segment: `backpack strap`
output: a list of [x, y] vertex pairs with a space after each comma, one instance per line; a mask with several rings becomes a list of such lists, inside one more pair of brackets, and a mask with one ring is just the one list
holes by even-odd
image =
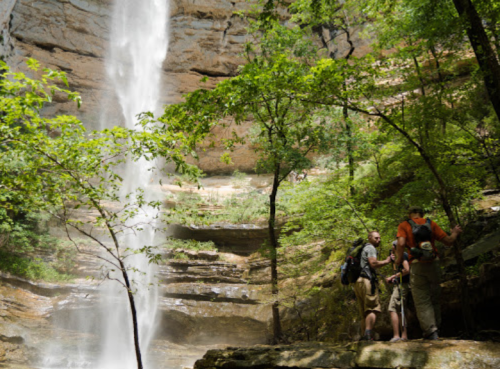
[[[426, 225], [428, 225], [430, 230], [432, 231], [432, 226], [430, 218], [426, 218], [425, 226]], [[411, 219], [408, 219], [407, 221], [410, 225], [412, 227], [412, 231], [414, 227], [418, 225]]]

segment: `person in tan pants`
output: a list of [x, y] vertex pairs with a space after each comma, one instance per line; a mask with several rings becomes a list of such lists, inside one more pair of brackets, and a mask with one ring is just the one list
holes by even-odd
[[[390, 342], [396, 342], [401, 340], [405, 341], [408, 340], [406, 325], [403, 315], [401, 313], [402, 308], [406, 310], [409, 287], [410, 275], [409, 277], [410, 269], [408, 258], [408, 254], [405, 252], [401, 270], [394, 270], [397, 272], [391, 276], [386, 278], [386, 283], [394, 285], [392, 294], [390, 300], [388, 309], [391, 319], [391, 324], [393, 328], [393, 336]], [[395, 260], [397, 241], [393, 241], [390, 257], [393, 262]]]
[[377, 282], [376, 270], [392, 262], [390, 257], [382, 261], [377, 261], [377, 252], [376, 248], [380, 245], [381, 240], [380, 233], [373, 231], [368, 234], [368, 242], [364, 247], [361, 253], [360, 265], [362, 270], [360, 276], [354, 285], [354, 291], [356, 295], [360, 312], [362, 329], [364, 333], [361, 340], [373, 340], [373, 328], [375, 324], [377, 316], [381, 311]]

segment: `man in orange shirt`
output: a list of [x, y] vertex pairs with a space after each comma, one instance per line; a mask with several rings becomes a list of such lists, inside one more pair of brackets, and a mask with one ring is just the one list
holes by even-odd
[[409, 207], [409, 220], [400, 223], [398, 227], [397, 240], [396, 265], [400, 265], [403, 260], [403, 254], [405, 247], [408, 252], [410, 264], [410, 284], [419, 322], [425, 339], [438, 340], [438, 328], [441, 322], [440, 297], [440, 288], [441, 272], [439, 262], [439, 254], [434, 241], [439, 241], [447, 245], [451, 246], [462, 231], [461, 226], [455, 226], [449, 235], [440, 228], [435, 222], [423, 218], [424, 214], [422, 207]]

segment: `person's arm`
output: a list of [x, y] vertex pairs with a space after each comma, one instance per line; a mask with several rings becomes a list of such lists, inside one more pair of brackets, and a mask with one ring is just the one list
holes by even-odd
[[367, 259], [369, 264], [372, 269], [377, 269], [389, 264], [390, 262], [391, 264], [391, 260], [390, 256], [386, 258], [388, 259], [378, 261], [376, 257], [368, 257]]
[[403, 261], [403, 259], [404, 249], [406, 245], [406, 238], [404, 237], [399, 237], [397, 238], [396, 257], [395, 263], [398, 267]]
[[386, 277], [386, 282], [389, 283], [393, 283], [395, 279], [399, 280], [402, 272], [402, 274], [403, 276], [408, 275], [410, 271], [410, 269], [409, 262], [406, 260], [404, 260], [402, 264], [403, 269], [399, 272], [387, 278]]
[[448, 246], [452, 246], [455, 241], [459, 235], [463, 232], [462, 228], [458, 225], [451, 230], [451, 235], [447, 235], [439, 240], [441, 242], [447, 245]]

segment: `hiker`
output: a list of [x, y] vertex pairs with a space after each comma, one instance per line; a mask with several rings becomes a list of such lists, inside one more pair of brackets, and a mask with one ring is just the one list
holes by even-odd
[[[392, 294], [390, 300], [388, 311], [390, 312], [391, 322], [393, 329], [393, 336], [390, 342], [396, 342], [401, 340], [405, 341], [408, 340], [407, 331], [407, 327], [405, 319], [410, 277], [409, 275], [410, 269], [408, 255], [405, 251], [403, 257], [403, 261], [401, 270], [391, 276], [386, 278], [386, 282], [394, 285]], [[393, 262], [394, 262], [396, 253], [397, 241], [393, 241], [390, 257]], [[394, 263], [395, 271], [398, 269]], [[401, 336], [400, 333], [400, 327], [401, 329]]]
[[296, 176], [297, 182], [299, 182], [299, 183], [305, 180], [306, 179], [308, 174], [306, 170], [305, 169], [301, 171], [301, 173]]
[[291, 171], [288, 175], [288, 180], [291, 184], [295, 184], [297, 181], [297, 172], [293, 171]]
[[408, 209], [409, 219], [399, 224], [397, 236], [396, 265], [401, 265], [405, 247], [408, 251], [410, 266], [410, 284], [417, 315], [423, 334], [424, 339], [437, 340], [439, 336], [438, 331], [441, 322], [440, 297], [440, 288], [441, 272], [439, 262], [439, 254], [435, 244], [436, 240], [451, 246], [463, 230], [458, 225], [453, 228], [450, 236], [445, 232], [433, 221], [423, 218], [424, 212], [422, 208], [417, 206], [413, 206]]
[[380, 233], [373, 231], [368, 234], [368, 242], [364, 247], [361, 253], [360, 262], [361, 270], [361, 274], [354, 285], [354, 291], [358, 302], [361, 318], [362, 329], [364, 333], [361, 340], [374, 340], [372, 331], [376, 322], [377, 314], [381, 313], [381, 308], [379, 300], [378, 285], [377, 275], [375, 270], [391, 263], [390, 255], [387, 259], [381, 261], [377, 260], [377, 252], [376, 248], [380, 245], [381, 240]]

